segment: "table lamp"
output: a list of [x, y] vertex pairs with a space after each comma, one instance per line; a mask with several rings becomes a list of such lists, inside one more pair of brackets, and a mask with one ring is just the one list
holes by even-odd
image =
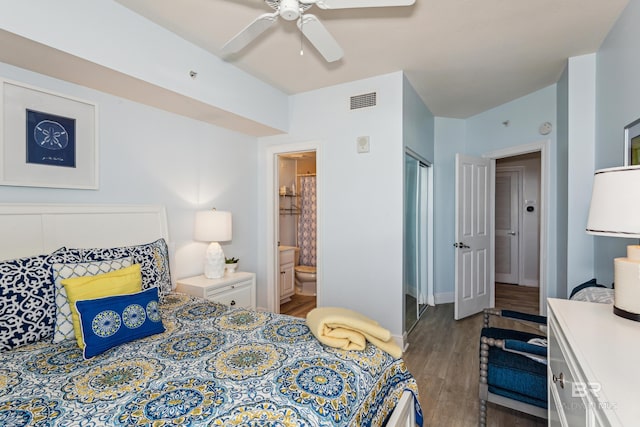
[[[586, 232], [595, 235], [629, 238], [640, 238], [640, 166], [631, 166], [597, 170], [594, 176], [593, 189]], [[628, 245], [627, 250], [627, 258], [614, 258], [614, 313], [619, 316], [640, 322], [640, 245]]]
[[201, 241], [210, 242], [205, 254], [204, 269], [204, 275], [208, 278], [219, 278], [223, 277], [225, 268], [225, 257], [222, 248], [218, 242], [231, 240], [232, 236], [232, 217], [230, 212], [218, 211], [215, 208], [211, 210], [196, 212], [194, 231], [194, 239]]

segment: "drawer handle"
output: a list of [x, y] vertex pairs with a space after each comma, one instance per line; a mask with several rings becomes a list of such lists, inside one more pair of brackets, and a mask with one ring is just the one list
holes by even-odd
[[552, 378], [554, 383], [559, 383], [560, 387], [564, 389], [564, 376], [562, 372], [558, 375], [560, 376], [556, 376], [555, 373]]
[[230, 306], [232, 306], [236, 305], [236, 301], [234, 300], [233, 299], [230, 303]]

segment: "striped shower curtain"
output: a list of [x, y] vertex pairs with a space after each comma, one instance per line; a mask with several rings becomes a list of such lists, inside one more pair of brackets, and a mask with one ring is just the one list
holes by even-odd
[[299, 265], [316, 266], [316, 176], [304, 176], [300, 178], [300, 212], [298, 224]]

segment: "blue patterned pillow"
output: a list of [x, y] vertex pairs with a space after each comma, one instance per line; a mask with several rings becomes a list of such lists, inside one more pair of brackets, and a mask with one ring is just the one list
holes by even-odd
[[0, 261], [0, 351], [7, 350], [38, 341], [52, 335], [55, 318], [55, 307], [52, 264], [58, 262], [63, 263], [80, 261], [79, 253], [60, 248], [49, 255], [41, 255], [10, 260]]
[[89, 300], [80, 300], [75, 303], [80, 318], [81, 330], [85, 346], [83, 350], [83, 359], [89, 359], [121, 344], [165, 331], [160, 315], [157, 288], [151, 288], [134, 294], [119, 295]]
[[131, 256], [133, 257], [133, 262], [141, 265], [142, 279], [142, 288], [143, 290], [158, 286], [160, 298], [171, 292], [172, 286], [169, 267], [169, 261], [168, 248], [165, 240], [161, 238], [153, 242], [145, 244], [125, 247], [80, 249], [82, 256], [82, 261], [102, 261], [113, 260]]

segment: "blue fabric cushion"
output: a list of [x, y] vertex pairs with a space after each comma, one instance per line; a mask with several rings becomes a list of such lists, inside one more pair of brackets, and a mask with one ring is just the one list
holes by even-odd
[[509, 340], [505, 340], [505, 348], [508, 349], [521, 352], [524, 352], [538, 356], [542, 356], [546, 358], [547, 354], [547, 347], [545, 346], [529, 343], [525, 341], [515, 340], [511, 340], [507, 339]]
[[152, 288], [133, 294], [119, 295], [89, 300], [76, 301], [76, 308], [79, 314], [81, 329], [85, 345], [82, 356], [86, 359], [91, 358], [121, 344], [165, 331], [161, 318], [158, 303], [158, 288]]
[[110, 248], [100, 248], [80, 249], [82, 256], [82, 261], [103, 261], [114, 260], [130, 256], [133, 258], [133, 262], [141, 265], [142, 281], [142, 289], [148, 289], [152, 287], [158, 287], [160, 298], [172, 291], [172, 284], [170, 274], [168, 247], [165, 240], [161, 238], [153, 242], [145, 244], [131, 246]]
[[501, 310], [502, 317], [512, 318], [536, 323], [543, 325], [547, 325], [547, 318], [543, 316], [536, 315], [508, 310]]
[[[487, 380], [490, 392], [545, 408], [547, 408], [547, 365], [535, 361], [525, 356], [504, 351], [496, 347], [489, 347], [488, 373]], [[485, 337], [498, 339], [527, 341], [533, 338], [546, 338], [543, 336], [519, 331], [496, 328], [483, 328], [481, 335]]]
[[0, 262], [0, 351], [9, 350], [24, 345], [35, 342], [52, 335], [55, 321], [55, 304], [54, 287], [52, 267], [53, 263], [76, 262], [80, 260], [77, 253], [69, 252], [65, 248], [61, 248], [48, 255], [42, 255], [3, 261]]

